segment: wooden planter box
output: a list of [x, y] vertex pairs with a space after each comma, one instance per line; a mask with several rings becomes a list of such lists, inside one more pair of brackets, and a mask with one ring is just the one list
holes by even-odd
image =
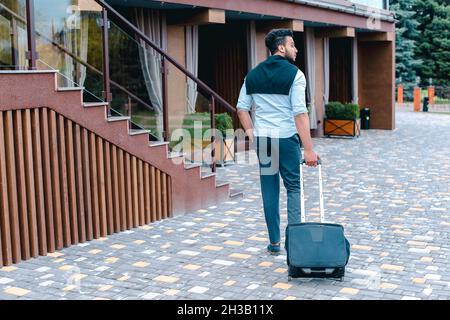
[[[220, 165], [224, 165], [230, 162], [235, 162], [236, 158], [235, 149], [236, 147], [234, 138], [228, 138], [230, 139], [216, 140], [215, 143], [215, 155], [216, 163]], [[186, 158], [192, 161], [197, 162], [201, 159], [202, 162], [211, 162], [211, 148], [207, 148], [212, 142], [208, 141], [193, 140], [191, 146], [190, 152], [187, 152]]]
[[216, 141], [215, 144], [216, 144], [215, 149], [215, 155], [217, 163], [223, 165], [226, 163], [231, 162], [235, 162], [236, 158], [235, 149], [236, 151], [236, 139], [232, 138], [228, 138], [230, 139], [224, 139], [221, 141]]
[[341, 136], [360, 137], [360, 118], [357, 119], [350, 120], [328, 119], [324, 119], [324, 135], [328, 137], [333, 136]]

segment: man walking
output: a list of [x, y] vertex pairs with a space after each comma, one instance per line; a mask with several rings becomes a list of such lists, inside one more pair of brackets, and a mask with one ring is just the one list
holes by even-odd
[[[288, 225], [300, 222], [300, 173], [301, 153], [299, 135], [304, 148], [304, 158], [308, 166], [316, 166], [319, 156], [313, 151], [313, 147], [305, 98], [306, 79], [303, 73], [293, 64], [297, 54], [292, 31], [288, 29], [275, 29], [266, 34], [265, 43], [272, 55], [248, 73], [241, 89], [237, 105], [239, 119], [252, 144], [256, 138], [256, 150], [259, 162], [261, 190], [262, 194], [265, 218], [269, 234], [270, 242], [267, 248], [270, 253], [277, 254], [280, 250], [280, 216], [279, 212], [280, 174], [287, 192]], [[254, 124], [248, 112], [254, 103], [256, 107]]]

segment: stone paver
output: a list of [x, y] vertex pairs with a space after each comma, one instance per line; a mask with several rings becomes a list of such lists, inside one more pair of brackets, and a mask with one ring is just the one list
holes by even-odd
[[[323, 160], [324, 197], [327, 220], [342, 224], [352, 245], [352, 253], [344, 281], [296, 279], [288, 283], [284, 251], [279, 257], [266, 254], [267, 235], [260, 196], [258, 169], [254, 152], [238, 154], [240, 158], [248, 158], [250, 163], [219, 168], [219, 175], [227, 176], [236, 188], [244, 190], [244, 197], [163, 221], [68, 248], [50, 255], [29, 260], [10, 267], [0, 268], [0, 299], [283, 299], [396, 299], [400, 300], [421, 299], [450, 299], [450, 173], [450, 115], [406, 112], [397, 112], [397, 129], [393, 131], [375, 130], [363, 131], [359, 139], [314, 139], [315, 145]], [[309, 220], [319, 221], [317, 174], [315, 169], [305, 168], [307, 216]], [[284, 189], [281, 198], [282, 228], [286, 223], [286, 195]]]

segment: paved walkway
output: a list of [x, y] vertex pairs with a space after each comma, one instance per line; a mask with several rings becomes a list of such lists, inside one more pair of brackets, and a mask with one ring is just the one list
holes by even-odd
[[[438, 112], [449, 113], [450, 111], [450, 104], [431, 104], [433, 105], [428, 105], [428, 112], [432, 113], [434, 112]], [[408, 102], [408, 103], [401, 104], [397, 104], [397, 110], [402, 111], [413, 111], [414, 107], [412, 102]], [[421, 102], [420, 106], [420, 110], [424, 109], [423, 108], [423, 102]]]
[[[265, 253], [267, 238], [261, 206], [257, 164], [224, 167], [233, 182], [246, 191], [244, 198], [153, 224], [126, 232], [65, 249], [49, 256], [36, 258], [11, 267], [0, 269], [0, 299], [284, 299], [450, 299], [450, 293], [450, 125], [450, 116], [446, 115], [405, 112], [398, 112], [396, 131], [366, 130], [359, 139], [314, 139], [316, 147], [323, 159], [326, 214], [329, 220], [343, 224], [352, 246], [352, 253], [344, 281], [320, 280], [295, 280], [288, 283], [284, 253], [276, 258]], [[318, 205], [316, 171], [309, 168], [305, 171], [308, 218], [318, 220]], [[283, 229], [286, 209], [283, 204]], [[255, 160], [253, 152], [249, 158]]]

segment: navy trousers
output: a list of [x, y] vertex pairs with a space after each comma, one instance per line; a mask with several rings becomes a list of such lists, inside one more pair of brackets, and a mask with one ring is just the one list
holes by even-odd
[[261, 190], [262, 194], [265, 218], [271, 243], [276, 243], [280, 242], [280, 218], [279, 205], [280, 183], [280, 174], [282, 178], [284, 186], [287, 192], [287, 202], [288, 224], [300, 223], [300, 166], [301, 158], [300, 141], [298, 133], [288, 138], [280, 138], [256, 137], [256, 150], [259, 162]]

